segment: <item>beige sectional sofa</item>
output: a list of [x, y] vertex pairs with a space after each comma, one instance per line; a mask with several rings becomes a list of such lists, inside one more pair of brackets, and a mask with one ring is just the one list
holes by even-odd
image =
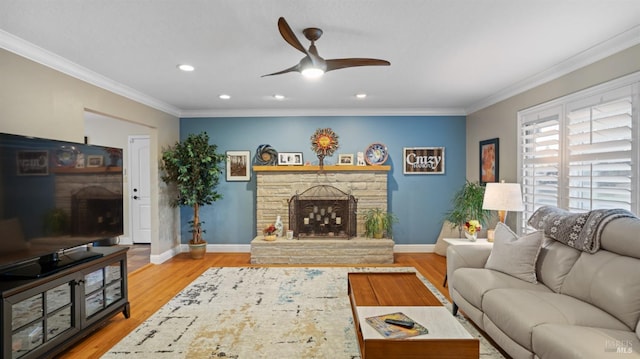
[[[449, 291], [454, 304], [454, 313], [459, 307], [468, 318], [489, 335], [506, 353], [515, 358], [640, 358], [640, 220], [636, 217], [623, 217], [610, 220], [601, 230], [598, 249], [592, 253], [574, 248], [550, 237], [547, 233], [540, 232], [541, 248], [533, 260], [533, 278], [522, 277], [516, 268], [516, 273], [486, 268], [492, 250], [497, 254], [498, 234], [503, 228], [496, 228], [496, 243], [493, 248], [478, 246], [450, 246], [447, 250], [447, 269]], [[515, 246], [509, 260], [525, 251]], [[523, 238], [507, 244], [523, 243], [534, 239]]]

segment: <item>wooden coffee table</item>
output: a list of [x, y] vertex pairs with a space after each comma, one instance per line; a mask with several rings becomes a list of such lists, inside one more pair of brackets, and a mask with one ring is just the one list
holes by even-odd
[[[377, 272], [373, 273], [348, 273], [348, 290], [362, 359], [394, 358], [479, 358], [479, 340], [471, 336], [420, 280], [413, 272]], [[402, 312], [428, 329], [429, 333], [424, 335], [401, 339], [386, 339], [364, 320], [369, 317], [387, 314], [394, 312]]]

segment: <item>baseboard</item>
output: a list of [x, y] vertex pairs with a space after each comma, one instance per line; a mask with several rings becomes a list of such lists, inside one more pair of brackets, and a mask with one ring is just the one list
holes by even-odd
[[170, 259], [181, 252], [179, 247], [174, 247], [169, 250], [164, 252], [159, 255], [151, 255], [150, 258], [150, 263], [157, 264], [161, 264]]
[[121, 236], [119, 237], [118, 238], [118, 244], [123, 245], [133, 245], [133, 243], [130, 237]]
[[434, 253], [435, 244], [396, 244], [394, 247], [394, 253]]
[[[250, 253], [251, 249], [250, 244], [207, 244], [207, 252], [232, 253], [230, 252], [239, 253]], [[411, 244], [407, 245], [401, 244], [396, 244], [394, 247], [394, 252], [399, 253], [434, 253], [435, 244]], [[170, 259], [179, 253], [188, 252], [188, 244], [181, 244], [177, 247], [175, 247], [159, 255], [150, 255], [150, 262], [154, 264], [160, 264]]]

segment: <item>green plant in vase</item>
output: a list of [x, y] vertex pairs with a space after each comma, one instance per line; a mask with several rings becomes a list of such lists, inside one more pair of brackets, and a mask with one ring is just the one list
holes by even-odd
[[445, 219], [452, 223], [459, 231], [459, 235], [461, 238], [465, 223], [471, 220], [476, 220], [482, 225], [486, 225], [491, 215], [491, 211], [482, 210], [485, 188], [477, 182], [471, 182], [466, 180], [465, 184], [456, 192], [452, 200], [452, 209], [446, 213]]
[[365, 235], [368, 237], [372, 237], [377, 239], [384, 238], [385, 232], [388, 237], [392, 238], [393, 223], [398, 222], [398, 218], [394, 214], [385, 211], [379, 208], [374, 208], [372, 209], [368, 209], [364, 214], [363, 219], [364, 217]]
[[209, 135], [205, 132], [198, 134], [190, 134], [184, 142], [179, 142], [163, 151], [162, 156], [162, 169], [164, 173], [161, 178], [168, 184], [176, 184], [178, 191], [178, 196], [170, 202], [172, 206], [189, 206], [193, 208], [193, 220], [189, 221], [191, 228], [192, 237], [189, 242], [190, 246], [198, 246], [199, 255], [191, 253], [193, 257], [201, 258], [206, 250], [206, 242], [202, 236], [203, 232], [199, 211], [201, 206], [209, 205], [221, 198], [221, 194], [216, 191], [223, 169], [222, 164], [225, 160], [225, 156], [216, 152], [217, 145], [209, 143]]

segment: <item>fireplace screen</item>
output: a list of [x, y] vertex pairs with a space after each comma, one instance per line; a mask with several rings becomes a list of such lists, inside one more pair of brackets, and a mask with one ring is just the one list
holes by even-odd
[[304, 193], [293, 195], [289, 201], [289, 225], [298, 239], [319, 238], [341, 238], [348, 239], [356, 236], [357, 226], [357, 199], [332, 186], [320, 185], [309, 188]]

